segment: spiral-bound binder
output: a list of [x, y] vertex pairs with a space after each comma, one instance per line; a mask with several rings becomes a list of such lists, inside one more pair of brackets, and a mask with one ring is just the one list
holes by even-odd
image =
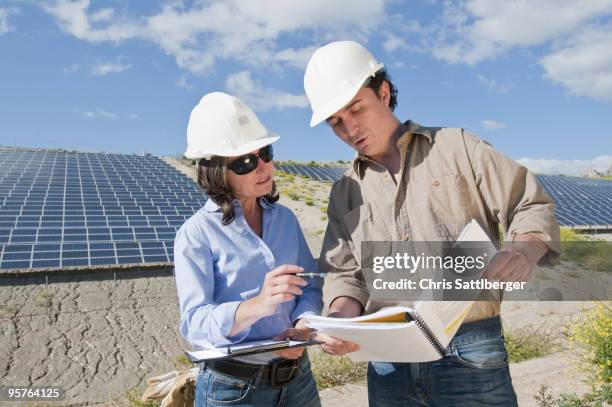
[[442, 358], [445, 353], [445, 348], [438, 339], [418, 313], [413, 311], [409, 313], [411, 317], [415, 320], [416, 324], [428, 341], [435, 349]]

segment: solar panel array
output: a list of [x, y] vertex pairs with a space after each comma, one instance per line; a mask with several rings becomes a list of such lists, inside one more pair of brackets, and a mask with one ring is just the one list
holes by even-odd
[[157, 157], [146, 155], [128, 155], [0, 148], [0, 269], [61, 268], [73, 266], [110, 266], [128, 264], [171, 263], [173, 259], [173, 242], [178, 227], [205, 203], [205, 196], [190, 179]]
[[556, 204], [556, 217], [560, 224], [566, 226], [605, 226], [612, 229], [612, 180], [572, 177], [539, 175], [538, 179], [545, 189], [553, 198]]
[[[582, 227], [586, 228], [597, 227], [612, 229], [612, 180], [559, 176], [541, 175], [537, 178], [556, 203], [556, 216], [559, 224], [563, 226]], [[333, 182], [341, 178], [342, 174], [349, 168], [345, 167], [322, 167], [303, 165], [280, 165], [279, 169], [288, 173], [300, 175], [319, 181], [326, 181]]]
[[336, 166], [332, 167], [301, 165], [276, 165], [277, 169], [287, 173], [300, 175], [321, 182], [333, 182], [341, 178], [342, 175], [347, 171], [347, 167]]
[[[206, 198], [193, 181], [159, 158], [148, 155], [130, 155], [19, 149], [0, 147], [0, 269], [23, 269], [81, 267], [100, 267], [130, 264], [164, 263], [171, 264], [173, 260], [173, 243], [176, 232], [183, 222], [205, 204]], [[566, 226], [585, 227], [602, 226], [612, 229], [612, 181], [607, 180], [559, 176], [538, 176], [539, 180], [556, 202], [556, 214], [560, 224]], [[339, 166], [331, 167], [292, 164], [276, 166], [282, 171], [307, 177], [317, 181], [332, 182], [340, 178], [347, 168]]]

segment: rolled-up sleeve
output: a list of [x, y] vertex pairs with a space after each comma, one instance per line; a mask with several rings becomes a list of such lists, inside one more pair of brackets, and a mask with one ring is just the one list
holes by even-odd
[[205, 235], [191, 224], [185, 224], [177, 233], [174, 246], [174, 255], [176, 282], [180, 309], [180, 331], [183, 337], [196, 348], [205, 348], [213, 346], [220, 346], [240, 342], [250, 333], [248, 328], [234, 336], [229, 336], [240, 301], [231, 301], [218, 304], [214, 302], [214, 268], [210, 246]]
[[336, 298], [345, 296], [350, 297], [361, 303], [364, 309], [369, 297], [359, 262], [356, 260], [350, 244], [350, 235], [340, 221], [339, 214], [335, 205], [335, 200], [340, 199], [338, 195], [337, 184], [333, 184], [327, 212], [328, 216], [328, 224], [325, 234], [318, 266], [322, 272], [329, 273], [325, 280], [323, 288], [324, 312], [328, 311], [331, 304]]
[[530, 233], [537, 236], [549, 249], [546, 255], [540, 260], [540, 264], [549, 264], [557, 261], [560, 251], [560, 229], [555, 217], [555, 203], [539, 183], [534, 175], [526, 168], [492, 148], [488, 143], [472, 135], [466, 133], [466, 137], [471, 138], [474, 147], [471, 159], [475, 174], [478, 187], [486, 204], [486, 209], [490, 217], [498, 221], [506, 232], [506, 240], [513, 241], [518, 235]]
[[[303, 294], [298, 297], [296, 306], [291, 314], [291, 319], [293, 323], [307, 315], [320, 315], [322, 308], [322, 279], [318, 278], [306, 278], [308, 285], [302, 289]], [[304, 268], [305, 272], [317, 272], [318, 268], [316, 263], [308, 246], [306, 240], [300, 227], [296, 219], [296, 227], [298, 242], [298, 265]]]

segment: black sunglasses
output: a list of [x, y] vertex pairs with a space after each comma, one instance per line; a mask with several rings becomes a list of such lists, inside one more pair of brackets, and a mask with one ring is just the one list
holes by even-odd
[[[261, 148], [257, 153], [244, 155], [237, 158], [227, 165], [227, 168], [231, 170], [238, 175], [244, 175], [253, 171], [257, 168], [259, 157], [266, 163], [270, 162], [273, 158], [273, 150], [272, 145], [268, 145]], [[200, 159], [200, 165], [207, 166], [219, 166], [223, 162], [214, 158], [209, 160], [205, 159]]]

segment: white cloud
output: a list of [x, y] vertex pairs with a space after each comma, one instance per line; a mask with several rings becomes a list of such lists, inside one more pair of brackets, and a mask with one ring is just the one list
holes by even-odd
[[9, 8], [0, 8], [0, 35], [4, 34], [11, 31], [15, 29], [9, 25], [9, 16], [12, 14], [20, 14], [20, 9], [13, 7]]
[[265, 111], [273, 109], [296, 108], [303, 108], [308, 106], [308, 101], [305, 95], [296, 95], [276, 89], [263, 86], [260, 82], [253, 80], [249, 71], [242, 71], [237, 73], [229, 75], [226, 81], [226, 87], [229, 93], [233, 94], [242, 100], [254, 110]]
[[585, 171], [590, 168], [593, 168], [598, 171], [604, 173], [612, 166], [612, 155], [602, 155], [589, 160], [562, 160], [552, 159], [522, 158], [516, 161], [526, 167], [534, 173], [554, 175], [559, 174], [580, 176], [584, 175]]
[[501, 94], [508, 94], [511, 89], [513, 85], [507, 84], [499, 83], [495, 80], [490, 78], [484, 77], [486, 76], [479, 74], [475, 74], [480, 83], [487, 87], [490, 91]]
[[[612, 26], [602, 23], [612, 15], [612, 0], [540, 0], [536, 1], [522, 0], [511, 1], [501, 0], [468, 0], [461, 3], [445, 2], [440, 27], [433, 30], [428, 39], [430, 51], [435, 57], [451, 63], [463, 63], [474, 65], [486, 59], [493, 58], [516, 48], [532, 50], [541, 55], [539, 63], [544, 69], [546, 78], [563, 85], [574, 95], [587, 96], [604, 100], [612, 101]], [[490, 83], [493, 88], [498, 84]], [[486, 81], [480, 80], [487, 86]]]
[[99, 10], [88, 16], [88, 9], [90, 4], [89, 0], [51, 0], [42, 4], [43, 9], [55, 18], [62, 30], [74, 36], [79, 39], [94, 42], [102, 42], [106, 41], [119, 42], [135, 37], [141, 34], [141, 30], [137, 21], [129, 19], [125, 17], [114, 17], [114, 10], [108, 8]]
[[94, 110], [86, 111], [81, 114], [83, 117], [91, 119], [101, 118], [104, 119], [116, 119], [120, 117], [117, 114], [100, 109], [96, 109]]
[[407, 49], [407, 44], [404, 39], [397, 36], [392, 33], [386, 33], [386, 39], [383, 43], [383, 48], [388, 52], [392, 52], [399, 49]]
[[123, 115], [107, 111], [102, 109], [97, 108], [93, 110], [84, 111], [80, 113], [82, 117], [90, 119], [106, 119], [110, 120], [121, 119], [137, 119], [140, 117], [134, 113], [130, 113]]
[[418, 38], [418, 34], [423, 34], [423, 30], [418, 21], [406, 18], [406, 16], [401, 14], [397, 14], [388, 17], [385, 22], [384, 30], [382, 30], [384, 39], [382, 43], [383, 48], [386, 52], [391, 53], [402, 51], [417, 52], [421, 52], [424, 50], [419, 46], [417, 46], [416, 39]]
[[542, 58], [540, 63], [546, 72], [545, 76], [552, 80], [565, 86], [574, 94], [580, 96], [587, 96], [604, 100], [612, 101], [612, 25], [607, 27], [588, 27], [554, 51]]
[[[92, 42], [119, 42], [136, 38], [152, 42], [175, 59], [180, 67], [195, 73], [205, 73], [214, 68], [216, 62], [221, 59], [238, 61], [251, 67], [284, 65], [303, 68], [314, 47], [329, 39], [342, 37], [363, 38], [385, 20], [384, 5], [388, 0], [376, 0], [362, 1], [340, 0], [329, 2], [325, 0], [314, 0], [307, 2], [281, 2], [274, 0], [262, 0], [196, 1], [188, 5], [181, 1], [173, 1], [164, 5], [157, 14], [136, 18], [119, 15], [111, 8], [90, 10], [90, 0], [47, 0], [43, 8], [56, 19], [62, 30], [80, 39]], [[308, 36], [311, 43], [300, 49], [279, 49], [278, 38], [292, 36]]]
[[233, 0], [224, 2], [196, 2], [190, 9], [178, 3], [166, 5], [160, 13], [147, 19], [147, 34], [167, 53], [175, 57], [179, 66], [194, 72], [202, 72], [213, 67], [217, 59], [229, 59], [241, 61], [250, 66], [265, 66], [275, 63], [285, 63], [289, 65], [303, 67], [310, 45], [300, 50], [278, 50], [276, 41], [280, 36], [310, 32], [313, 46], [322, 40], [318, 33], [325, 30], [329, 33], [362, 32], [374, 27], [383, 16], [384, 0], [356, 2], [344, 0], [329, 2], [322, 0], [315, 0], [307, 2], [279, 2], [275, 0], [266, 0], [254, 2], [249, 0]]
[[193, 89], [193, 85], [188, 82], [187, 79], [186, 75], [183, 75], [177, 80], [176, 85], [183, 88], [187, 90], [191, 90]]
[[99, 10], [91, 15], [91, 18], [90, 16], [92, 22], [106, 22], [112, 20], [114, 16], [114, 10], [110, 8], [105, 8]]
[[312, 53], [316, 50], [317, 46], [309, 46], [297, 49], [290, 48], [284, 49], [276, 53], [275, 60], [278, 61], [283, 62], [302, 70], [306, 70], [305, 69]]
[[[165, 3], [157, 12], [143, 16], [128, 16], [118, 8], [100, 7], [89, 0], [44, 0], [43, 9], [54, 17], [62, 30], [84, 41], [119, 43], [133, 38], [153, 43], [174, 59], [180, 68], [205, 76], [222, 60], [236, 62], [250, 69], [257, 68], [276, 69], [286, 67], [303, 69], [313, 50], [325, 42], [339, 38], [352, 38], [365, 43], [375, 32], [382, 35], [382, 47], [389, 52], [430, 52], [437, 58], [453, 63], [475, 64], [517, 48], [534, 50], [547, 78], [566, 87], [571, 93], [607, 100], [611, 100], [612, 50], [612, 29], [603, 22], [612, 15], [612, 0], [467, 0], [460, 2], [442, 2], [442, 14], [434, 24], [421, 27], [419, 22], [406, 18], [405, 14], [390, 15], [384, 8], [394, 0], [353, 1], [349, 0], [296, 2], [280, 2], [276, 0], [199, 0], [191, 2], [176, 0]], [[480, 81], [491, 90], [498, 93], [507, 93], [512, 86], [481, 76]], [[5, 10], [0, 16], [0, 33], [8, 28], [7, 15]], [[285, 44], [294, 38], [301, 39], [302, 48], [287, 48]]]
[[436, 57], [452, 62], [477, 63], [485, 59], [494, 57], [516, 46], [524, 47], [544, 44], [556, 40], [581, 28], [585, 23], [612, 13], [612, 0], [541, 0], [537, 1], [521, 0], [512, 1], [500, 0], [469, 0], [464, 3], [445, 3], [441, 29], [435, 34], [433, 52]]
[[77, 72], [80, 68], [80, 65], [78, 64], [72, 64], [72, 65], [62, 68], [62, 72], [65, 74], [69, 74]]
[[91, 74], [93, 76], [105, 76], [109, 74], [114, 74], [123, 72], [129, 69], [133, 65], [131, 64], [122, 62], [123, 58], [119, 57], [114, 61], [100, 63], [92, 67]]
[[502, 129], [506, 127], [505, 124], [494, 120], [485, 120], [481, 122], [482, 127], [488, 130], [497, 130]]

